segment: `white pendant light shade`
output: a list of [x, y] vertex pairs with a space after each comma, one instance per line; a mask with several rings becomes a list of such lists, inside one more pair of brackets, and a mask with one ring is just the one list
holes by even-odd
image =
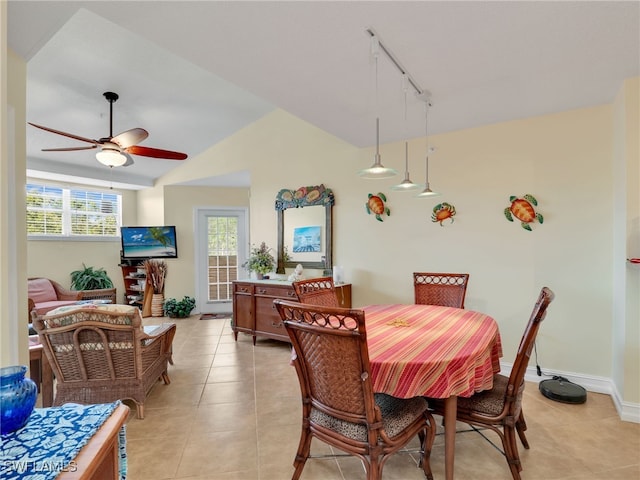
[[405, 173], [404, 180], [399, 184], [392, 186], [390, 190], [399, 191], [411, 191], [419, 189], [421, 186], [412, 182], [409, 175], [408, 164], [408, 142], [405, 142]]
[[383, 179], [392, 177], [398, 174], [395, 169], [384, 167], [381, 162], [381, 158], [379, 152], [379, 118], [376, 118], [376, 151], [374, 159], [374, 164], [370, 167], [357, 172], [359, 177], [367, 179]]
[[428, 173], [429, 165], [429, 153], [436, 150], [432, 148], [428, 148], [428, 152], [426, 158], [426, 173], [425, 188], [422, 192], [417, 195], [417, 197], [422, 198], [438, 196], [441, 194], [431, 190], [429, 183]]

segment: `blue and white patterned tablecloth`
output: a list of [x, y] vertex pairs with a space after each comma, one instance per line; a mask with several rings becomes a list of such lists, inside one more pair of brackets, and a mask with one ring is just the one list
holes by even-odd
[[[8, 480], [46, 480], [55, 479], [61, 472], [72, 471], [77, 467], [74, 462], [76, 456], [121, 402], [119, 401], [109, 404], [86, 405], [68, 404], [59, 407], [43, 408], [35, 408], [24, 428], [1, 437], [2, 445], [0, 451], [0, 478]], [[126, 479], [126, 436], [124, 425], [119, 434], [120, 464], [120, 479]]]

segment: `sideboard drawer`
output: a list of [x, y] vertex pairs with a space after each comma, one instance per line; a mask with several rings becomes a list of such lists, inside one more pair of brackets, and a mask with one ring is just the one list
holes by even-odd
[[[291, 283], [270, 280], [262, 281], [241, 280], [233, 282], [233, 330], [236, 341], [239, 332], [252, 335], [255, 346], [257, 336], [261, 336], [282, 341], [290, 341], [280, 317], [273, 302], [276, 298], [298, 302], [298, 298]], [[340, 305], [346, 308], [351, 308], [351, 284], [336, 285], [336, 292]]]
[[254, 292], [256, 296], [267, 296], [277, 298], [282, 298], [297, 301], [297, 297], [294, 290], [291, 286], [287, 284], [287, 285], [282, 287], [278, 286], [262, 285], [256, 285]]
[[253, 284], [239, 283], [234, 283], [233, 285], [233, 289], [234, 293], [244, 294], [248, 295], [252, 295], [254, 286]]

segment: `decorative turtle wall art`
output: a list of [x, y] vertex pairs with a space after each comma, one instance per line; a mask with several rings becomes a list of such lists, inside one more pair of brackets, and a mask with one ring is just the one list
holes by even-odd
[[454, 206], [446, 202], [442, 202], [433, 208], [432, 218], [432, 222], [441, 224], [439, 226], [443, 226], [442, 222], [447, 219], [451, 219], [452, 224], [454, 220], [453, 218], [456, 214], [456, 210]]
[[507, 219], [512, 222], [514, 217], [520, 220], [522, 228], [532, 232], [531, 225], [536, 219], [541, 225], [544, 221], [543, 216], [535, 211], [534, 207], [538, 205], [537, 201], [531, 194], [527, 194], [520, 198], [511, 195], [510, 199], [511, 205], [504, 210], [504, 214]]
[[374, 214], [376, 219], [381, 222], [383, 221], [383, 214], [390, 216], [390, 209], [384, 204], [387, 200], [386, 196], [381, 192], [376, 195], [369, 193], [367, 203], [365, 204], [366, 210], [368, 214]]

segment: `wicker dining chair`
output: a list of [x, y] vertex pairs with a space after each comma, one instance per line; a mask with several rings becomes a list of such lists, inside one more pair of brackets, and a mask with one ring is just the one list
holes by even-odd
[[105, 403], [128, 399], [135, 401], [138, 419], [144, 418], [144, 405], [146, 397], [155, 384], [162, 379], [167, 386], [170, 382], [167, 370], [168, 363], [172, 363], [172, 343], [176, 328], [174, 323], [158, 326], [150, 335], [144, 332], [141, 315], [137, 308], [123, 305], [116, 305], [100, 308], [83, 308], [61, 307], [69, 311], [38, 316], [36, 312], [32, 312], [33, 323], [56, 380], [56, 389], [53, 405], [58, 406], [68, 402], [86, 404]]
[[362, 460], [368, 480], [381, 480], [384, 464], [390, 456], [403, 448], [418, 434], [421, 444], [421, 465], [427, 479], [432, 479], [429, 457], [435, 436], [434, 420], [428, 410], [427, 400], [422, 397], [403, 399], [373, 392], [363, 311], [306, 304], [277, 299], [274, 302], [297, 355], [294, 361], [302, 396], [302, 431], [295, 459], [292, 480], [299, 479], [309, 455], [312, 436]]
[[469, 274], [445, 273], [413, 272], [414, 284], [414, 288], [415, 304], [422, 304], [464, 308], [464, 304], [469, 276]]
[[333, 307], [339, 307], [340, 305], [336, 292], [332, 277], [322, 277], [292, 282], [293, 287], [298, 298], [301, 303]]
[[[553, 300], [555, 295], [549, 288], [543, 287], [536, 302], [518, 348], [516, 358], [509, 377], [498, 374], [494, 375], [492, 390], [482, 391], [469, 398], [459, 397], [457, 401], [457, 421], [469, 424], [473, 430], [478, 431], [478, 427], [491, 429], [498, 434], [502, 442], [502, 453], [506, 458], [514, 480], [521, 480], [520, 473], [522, 469], [516, 439], [516, 431], [525, 449], [529, 449], [529, 445], [524, 432], [527, 428], [522, 411], [522, 397], [525, 386], [524, 377], [539, 328], [541, 323], [545, 317], [548, 306]], [[441, 400], [429, 399], [429, 406], [433, 413], [444, 416], [444, 404]]]

